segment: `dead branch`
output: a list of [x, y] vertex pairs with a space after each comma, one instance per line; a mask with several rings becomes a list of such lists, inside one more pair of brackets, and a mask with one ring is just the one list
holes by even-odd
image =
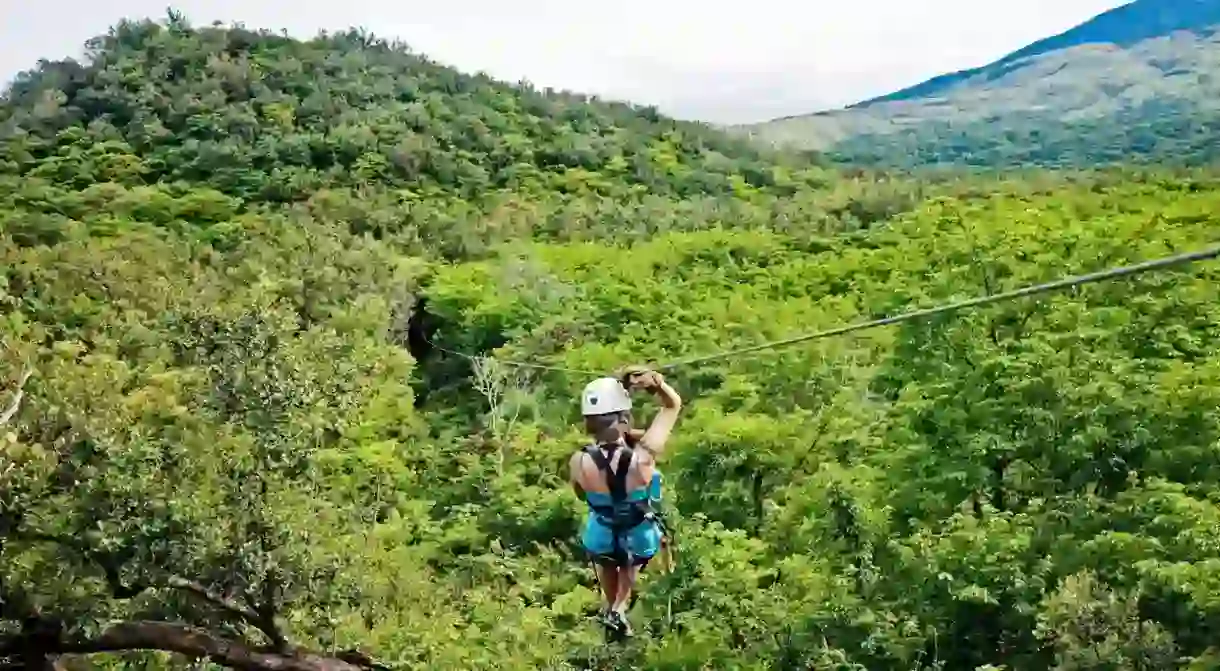
[[473, 360], [474, 386], [488, 403], [490, 428], [494, 437], [499, 438], [510, 431], [520, 413], [520, 403], [514, 403], [511, 414], [506, 411], [504, 405], [510, 391], [518, 391], [524, 388], [529, 381], [525, 372], [518, 368], [504, 365], [489, 357], [478, 357]]
[[[519, 417], [522, 407], [520, 400], [512, 397], [518, 392], [526, 388], [529, 382], [528, 372], [514, 366], [506, 366], [489, 357], [477, 357], [472, 360], [475, 387], [488, 403], [487, 421], [492, 437], [498, 445], [497, 462], [497, 473], [502, 472], [507, 455], [508, 446], [504, 440], [510, 435]], [[511, 407], [506, 407], [506, 403], [511, 403]]]
[[166, 581], [166, 587], [188, 593], [202, 601], [220, 610], [256, 626], [260, 619], [258, 614], [234, 601], [211, 591], [199, 583], [176, 576], [170, 576]]
[[2, 413], [0, 413], [0, 427], [8, 424], [17, 413], [24, 398], [24, 388], [29, 379], [33, 374], [33, 369], [28, 369], [23, 372], [21, 379], [13, 393], [13, 397], [7, 409]]

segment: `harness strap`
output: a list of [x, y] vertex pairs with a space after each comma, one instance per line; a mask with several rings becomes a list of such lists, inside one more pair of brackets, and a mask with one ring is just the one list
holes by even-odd
[[588, 446], [585, 451], [589, 454], [604, 477], [612, 499], [617, 504], [627, 499], [627, 481], [630, 461], [633, 455], [630, 449], [615, 450], [610, 453], [612, 457], [617, 451], [617, 469], [612, 469], [609, 460], [598, 446]]

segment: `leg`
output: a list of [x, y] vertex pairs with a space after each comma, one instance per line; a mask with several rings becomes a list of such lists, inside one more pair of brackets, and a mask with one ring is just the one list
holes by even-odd
[[617, 568], [616, 586], [617, 588], [613, 601], [610, 608], [619, 612], [625, 611], [638, 576], [640, 567], [636, 565]]
[[639, 573], [659, 551], [661, 542], [661, 534], [659, 524], [654, 521], [636, 526], [628, 535], [627, 544], [633, 555], [633, 565], [619, 568], [618, 589], [613, 608], [621, 612], [625, 612], [638, 577]]
[[623, 638], [633, 636], [632, 628], [627, 618], [626, 613], [634, 585], [641, 567], [639, 563], [615, 569], [617, 585], [617, 590], [614, 601], [611, 605], [607, 615], [607, 619], [619, 640]]
[[614, 566], [607, 563], [606, 557], [613, 547], [613, 536], [610, 530], [601, 523], [596, 516], [590, 514], [586, 520], [582, 535], [582, 543], [587, 558], [593, 566], [598, 583], [604, 597], [603, 614], [608, 612], [618, 590], [618, 577]]
[[631, 601], [632, 593], [640, 572], [659, 550], [661, 536], [659, 526], [655, 522], [651, 524], [641, 524], [629, 534], [628, 546], [635, 558], [631, 565], [617, 568], [617, 589], [614, 601], [611, 606], [610, 616], [613, 620], [621, 636], [628, 637], [633, 635], [631, 626], [625, 615]]
[[604, 611], [609, 611], [612, 607], [620, 587], [619, 572], [616, 567], [604, 565], [595, 561], [594, 564], [597, 578], [602, 590], [603, 596], [605, 600]]
[[621, 572], [616, 565], [599, 563], [595, 558], [594, 565], [597, 577], [603, 593], [604, 601], [601, 610], [602, 625], [606, 627], [607, 641], [614, 641], [621, 640], [624, 635], [630, 635], [629, 626], [619, 612], [613, 608], [622, 585]]

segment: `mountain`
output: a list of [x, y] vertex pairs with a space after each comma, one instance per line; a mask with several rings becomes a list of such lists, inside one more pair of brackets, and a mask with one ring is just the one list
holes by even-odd
[[866, 107], [876, 103], [925, 98], [943, 94], [957, 85], [969, 81], [994, 80], [1022, 66], [1019, 62], [1052, 52], [1090, 44], [1110, 44], [1121, 47], [1131, 47], [1142, 41], [1167, 36], [1179, 31], [1191, 31], [1220, 24], [1220, 3], [1213, 0], [1140, 0], [1102, 13], [1086, 22], [1064, 32], [1032, 43], [982, 67], [940, 75], [910, 87], [855, 104], [852, 108]]
[[1202, 163], [1220, 158], [1217, 130], [1220, 116], [1220, 0], [1139, 0], [1102, 14], [1066, 32], [1041, 40], [981, 67], [942, 75], [900, 90], [838, 110], [736, 127], [732, 130], [775, 144], [822, 150], [841, 161], [907, 167], [945, 163], [985, 166], [1041, 165], [1076, 166], [1131, 161]]

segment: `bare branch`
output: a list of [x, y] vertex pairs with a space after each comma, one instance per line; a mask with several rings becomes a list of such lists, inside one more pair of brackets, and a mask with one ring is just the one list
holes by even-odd
[[505, 435], [511, 433], [520, 415], [523, 405], [519, 398], [509, 398], [507, 394], [509, 390], [515, 394], [523, 390], [528, 386], [530, 380], [529, 375], [529, 371], [521, 368], [514, 368], [511, 375], [506, 376], [506, 399], [510, 400], [512, 409], [511, 414], [506, 417]]
[[32, 369], [26, 369], [23, 374], [14, 392], [13, 397], [8, 408], [2, 413], [0, 413], [0, 427], [8, 424], [18, 411], [23, 400], [24, 396], [24, 389], [25, 385], [34, 372]]
[[176, 576], [170, 576], [165, 583], [168, 588], [186, 592], [207, 603], [225, 612], [235, 616], [257, 626], [260, 619], [258, 614], [234, 601], [211, 591], [199, 583]]
[[472, 362], [475, 389], [487, 400], [489, 408], [488, 416], [492, 435], [498, 438], [500, 434], [501, 410], [500, 406], [503, 400], [506, 380], [501, 366], [494, 359], [487, 357], [476, 357]]
[[492, 436], [498, 444], [497, 473], [502, 471], [506, 457], [507, 446], [503, 439], [510, 434], [518, 419], [522, 406], [520, 400], [514, 397], [515, 393], [525, 389], [529, 382], [528, 372], [518, 367], [504, 365], [489, 357], [477, 357], [472, 360], [475, 387], [488, 403], [487, 422]]

